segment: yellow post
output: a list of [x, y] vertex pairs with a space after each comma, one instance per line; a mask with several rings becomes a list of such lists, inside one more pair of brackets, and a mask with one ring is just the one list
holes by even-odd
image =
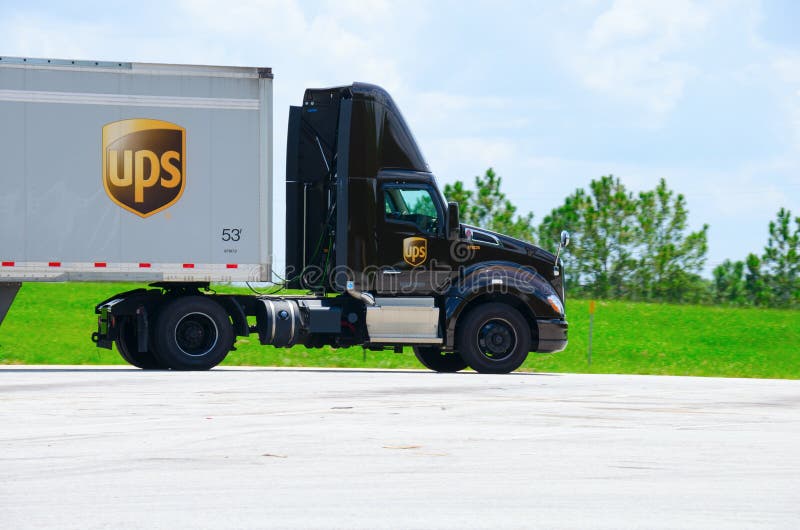
[[590, 318], [589, 329], [588, 348], [587, 359], [588, 365], [591, 365], [592, 359], [592, 349], [593, 327], [593, 323], [596, 306], [595, 300], [591, 300], [589, 304], [589, 310]]

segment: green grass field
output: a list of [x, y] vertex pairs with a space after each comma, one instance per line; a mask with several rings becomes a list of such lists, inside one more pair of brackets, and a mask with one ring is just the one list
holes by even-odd
[[[531, 355], [521, 370], [547, 372], [616, 373], [777, 378], [800, 378], [800, 311], [751, 309], [616, 302], [598, 302], [595, 316], [592, 365], [586, 364], [589, 321], [587, 300], [567, 300], [567, 312], [570, 325], [570, 342], [566, 351], [550, 355]], [[29, 284], [24, 284], [7, 318], [0, 328], [0, 364], [124, 364], [115, 351], [96, 348], [88, 339], [96, 327], [95, 304], [111, 295], [141, 285], [103, 284]], [[259, 346], [256, 335], [241, 340], [223, 364], [236, 365], [406, 368], [421, 368], [409, 348], [403, 353], [364, 351], [360, 348], [307, 350], [298, 346], [286, 349]]]

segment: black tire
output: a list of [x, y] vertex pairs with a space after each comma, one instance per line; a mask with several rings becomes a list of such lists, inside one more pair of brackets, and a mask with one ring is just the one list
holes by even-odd
[[526, 359], [531, 346], [531, 332], [529, 324], [519, 311], [508, 305], [500, 303], [488, 303], [476, 307], [463, 317], [457, 328], [456, 345], [458, 351], [471, 368], [480, 373], [508, 373], [518, 368]]
[[175, 370], [208, 370], [219, 364], [227, 355], [233, 345], [234, 337], [233, 328], [227, 313], [220, 305], [210, 298], [202, 296], [186, 296], [174, 300], [165, 306], [159, 313], [156, 326], [155, 349], [156, 356], [165, 365]]
[[457, 352], [445, 353], [438, 346], [414, 346], [413, 350], [416, 357], [425, 367], [433, 371], [448, 373], [457, 372], [469, 366]]
[[121, 357], [130, 364], [136, 367], [146, 370], [162, 369], [164, 367], [152, 351], [138, 352], [138, 340], [136, 334], [136, 323], [131, 317], [125, 317], [120, 321], [119, 328], [119, 337], [116, 341], [117, 349]]

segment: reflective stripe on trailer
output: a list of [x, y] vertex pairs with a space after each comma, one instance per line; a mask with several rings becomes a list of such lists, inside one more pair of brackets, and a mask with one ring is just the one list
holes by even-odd
[[18, 279], [22, 281], [49, 280], [68, 281], [72, 280], [85, 281], [91, 278], [101, 282], [105, 278], [115, 279], [115, 276], [130, 274], [148, 275], [147, 277], [167, 281], [263, 281], [265, 268], [259, 264], [221, 263], [212, 264], [192, 263], [166, 263], [134, 262], [116, 263], [108, 261], [77, 262], [51, 261], [16, 261], [7, 259], [0, 261], [0, 279]]
[[[62, 262], [58, 261], [49, 261], [46, 266], [56, 268], [69, 266], [70, 268], [79, 269], [90, 267], [95, 268], [107, 268], [109, 267], [122, 268], [131, 265], [126, 263], [113, 264], [103, 261], [94, 262], [90, 264], [78, 263], [73, 263], [66, 265]], [[15, 261], [1, 261], [0, 266], [5, 267], [26, 266], [32, 268], [39, 266], [39, 262], [25, 262], [17, 264]], [[216, 267], [223, 267], [223, 265], [198, 265], [192, 263], [183, 263], [181, 268], [188, 269], [202, 268], [205, 269], [212, 269]], [[148, 262], [139, 262], [137, 268], [153, 268], [152, 264]], [[240, 264], [234, 264], [228, 263], [224, 265], [224, 269], [238, 269]], [[162, 264], [161, 267], [169, 267], [169, 264]]]

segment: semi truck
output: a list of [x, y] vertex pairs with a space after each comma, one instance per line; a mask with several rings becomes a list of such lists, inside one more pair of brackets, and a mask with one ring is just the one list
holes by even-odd
[[[269, 68], [229, 67], [0, 57], [0, 324], [23, 282], [140, 282], [143, 286], [96, 303], [97, 330], [90, 336], [98, 348], [115, 348], [129, 364], [144, 369], [207, 370], [219, 364], [234, 348], [237, 338], [256, 334], [260, 344], [278, 347], [351, 347], [400, 351], [410, 346], [423, 366], [438, 372], [456, 372], [470, 367], [480, 373], [508, 373], [518, 368], [531, 352], [558, 352], [567, 346], [564, 278], [559, 254], [570, 238], [564, 231], [554, 253], [526, 241], [460, 222], [458, 203], [447, 202], [406, 121], [388, 91], [367, 83], [305, 90], [301, 104], [289, 108], [285, 186], [285, 270], [280, 276], [272, 265], [273, 200], [273, 71]], [[269, 294], [215, 294], [212, 283], [271, 282], [286, 290]]]

